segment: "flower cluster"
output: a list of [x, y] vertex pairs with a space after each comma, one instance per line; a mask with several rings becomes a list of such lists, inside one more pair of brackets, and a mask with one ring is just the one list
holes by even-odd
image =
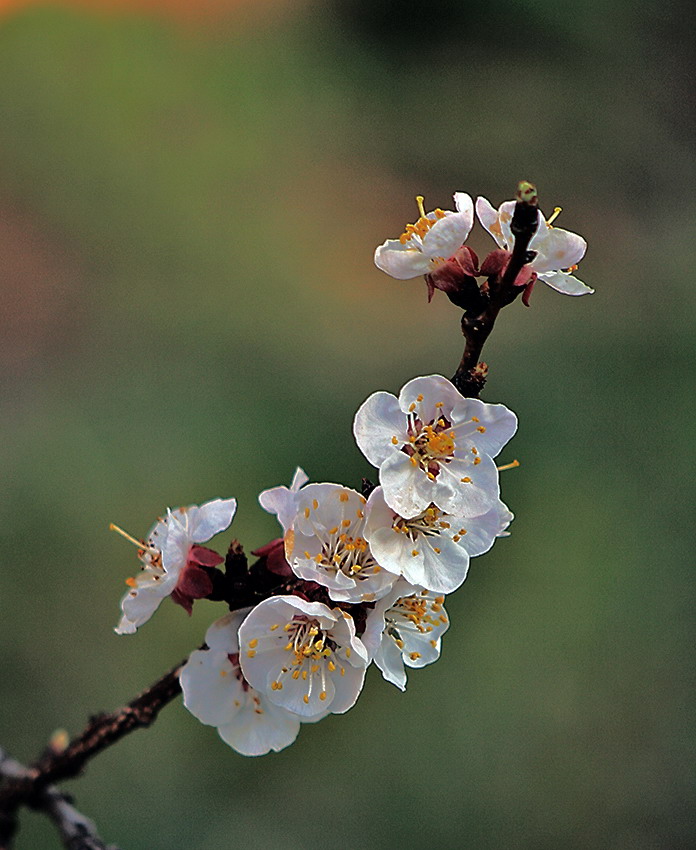
[[[464, 396], [453, 382], [437, 374], [409, 380], [397, 395], [376, 391], [365, 400], [354, 417], [353, 432], [359, 449], [376, 470], [378, 483], [365, 482], [361, 492], [338, 483], [314, 482], [298, 467], [290, 486], [278, 486], [260, 493], [260, 506], [278, 519], [280, 535], [254, 552], [258, 559], [249, 566], [240, 544], [233, 540], [225, 557], [203, 544], [230, 526], [236, 510], [236, 499], [216, 499], [201, 505], [168, 510], [141, 541], [111, 526], [137, 546], [142, 569], [137, 577], [128, 579], [117, 634], [131, 634], [145, 624], [167, 595], [190, 614], [195, 600], [225, 601], [230, 611], [208, 628], [203, 646], [192, 654], [179, 674], [185, 707], [203, 723], [216, 727], [222, 739], [243, 755], [262, 755], [293, 743], [302, 724], [349, 711], [360, 694], [368, 667], [373, 661], [385, 679], [404, 691], [408, 672], [438, 660], [443, 636], [449, 625], [444, 598], [464, 583], [471, 559], [488, 551], [498, 537], [506, 536], [513, 516], [500, 498], [498, 455], [517, 430], [517, 418], [507, 407]], [[469, 194], [455, 194], [456, 213], [438, 209], [427, 214], [418, 196], [419, 218], [395, 240], [388, 240], [374, 253], [377, 266], [400, 280], [425, 274], [430, 296], [437, 287], [467, 311], [466, 301], [503, 293], [493, 313], [523, 290], [527, 299], [537, 278], [566, 295], [592, 292], [572, 274], [586, 247], [580, 236], [553, 227], [536, 209], [536, 201], [505, 202], [497, 211], [483, 198], [477, 199], [476, 214], [499, 245], [479, 267], [477, 255], [463, 245], [474, 222], [474, 204]], [[515, 233], [521, 233], [516, 213], [526, 202], [526, 236], [515, 254]], [[479, 288], [476, 276], [488, 276], [488, 282]], [[515, 255], [514, 274], [505, 272]]]
[[[259, 550], [261, 558], [244, 576], [251, 585], [264, 575], [265, 598], [252, 605], [240, 606], [233, 561], [202, 545], [230, 525], [236, 508], [235, 499], [217, 499], [202, 505], [169, 510], [142, 542], [129, 537], [137, 545], [142, 568], [122, 600], [123, 617], [116, 630], [120, 634], [132, 633], [146, 622], [167, 595], [190, 613], [194, 600], [204, 598], [226, 600], [232, 610], [208, 628], [204, 647], [193, 653], [179, 675], [186, 707], [202, 722], [216, 727], [222, 739], [242, 754], [257, 755], [284, 748], [296, 738], [301, 724], [352, 708], [361, 690], [367, 667], [373, 660], [387, 680], [404, 689], [407, 667], [419, 668], [439, 658], [441, 637], [449, 624], [443, 598], [464, 583], [470, 559], [487, 551], [509, 526], [513, 516], [500, 500], [498, 474], [494, 458], [516, 430], [516, 417], [505, 407], [462, 397], [447, 379], [433, 374], [407, 382], [398, 397], [382, 391], [369, 396], [355, 415], [354, 432], [359, 448], [378, 470], [379, 482], [367, 495], [336, 483], [308, 483], [308, 476], [299, 468], [290, 487], [278, 486], [259, 494], [260, 505], [278, 518], [283, 537]], [[217, 569], [225, 562], [226, 574]]]

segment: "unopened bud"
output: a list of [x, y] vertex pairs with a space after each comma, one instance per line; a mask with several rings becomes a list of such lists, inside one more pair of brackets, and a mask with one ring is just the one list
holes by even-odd
[[521, 181], [518, 185], [516, 196], [518, 201], [527, 203], [533, 205], [537, 205], [538, 201], [538, 197], [536, 187], [531, 183], [527, 181]]
[[64, 729], [57, 729], [52, 734], [48, 743], [48, 748], [52, 753], [59, 754], [63, 752], [67, 749], [69, 742], [69, 737], [68, 732]]

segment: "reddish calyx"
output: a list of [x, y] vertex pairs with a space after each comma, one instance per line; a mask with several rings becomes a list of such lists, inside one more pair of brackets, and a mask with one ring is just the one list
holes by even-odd
[[211, 575], [211, 571], [223, 562], [224, 558], [216, 552], [206, 547], [194, 544], [190, 548], [186, 564], [181, 571], [175, 588], [171, 595], [172, 600], [181, 606], [191, 615], [194, 600], [209, 597], [213, 590], [213, 581]]

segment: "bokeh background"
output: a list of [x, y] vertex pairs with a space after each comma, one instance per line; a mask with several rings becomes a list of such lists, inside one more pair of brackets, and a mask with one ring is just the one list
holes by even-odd
[[[462, 349], [457, 311], [438, 293], [429, 307], [422, 282], [394, 282], [372, 267], [373, 247], [415, 218], [415, 193], [446, 209], [455, 190], [486, 194], [497, 206], [523, 177], [537, 182], [545, 211], [564, 206], [559, 225], [584, 234], [591, 246], [579, 275], [598, 292], [575, 300], [538, 286], [530, 310], [517, 303], [503, 314], [484, 354], [492, 370], [484, 398], [506, 403], [520, 415], [520, 431], [501, 459], [520, 458], [522, 468], [504, 474], [504, 497], [517, 515], [512, 536], [474, 564], [464, 587], [447, 602], [452, 621], [440, 663], [412, 675], [404, 696], [373, 671], [354, 710], [304, 729], [293, 748], [261, 759], [238, 757], [176, 702], [148, 732], [138, 732], [100, 756], [70, 788], [106, 838], [129, 850], [252, 848], [601, 848], [647, 850], [687, 847], [693, 836], [692, 625], [692, 531], [694, 258], [693, 64], [686, 2], [470, 2], [248, 0], [48, 3], [0, 2], [0, 263], [2, 267], [0, 579], [0, 744], [25, 761], [34, 757], [57, 726], [78, 733], [90, 713], [120, 706], [196, 646], [220, 608], [201, 602], [190, 619], [170, 603], [133, 639], [113, 635], [124, 580], [136, 567], [134, 551], [106, 528], [111, 520], [141, 536], [164, 507], [235, 495], [241, 502], [233, 530], [249, 550], [276, 536], [275, 522], [255, 504], [258, 491], [288, 481], [299, 463], [316, 479], [356, 484], [370, 469], [351, 441], [352, 414], [371, 391], [397, 388], [415, 374], [453, 373]], [[17, 850], [56, 849], [59, 840], [44, 818], [25, 813]], [[479, 228], [469, 242], [483, 253], [493, 244]]]

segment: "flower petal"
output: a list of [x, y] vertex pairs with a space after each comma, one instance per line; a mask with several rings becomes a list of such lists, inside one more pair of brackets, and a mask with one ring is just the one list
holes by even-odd
[[399, 395], [399, 405], [404, 414], [410, 412], [411, 405], [416, 406], [412, 409], [424, 423], [429, 423], [436, 419], [442, 410], [446, 415], [457, 405], [463, 402], [464, 398], [449, 380], [440, 375], [431, 375], [412, 379], [404, 385]]
[[[443, 218], [438, 220], [423, 237], [423, 253], [429, 258], [440, 257], [446, 260], [463, 244], [468, 236], [473, 224], [473, 207], [463, 212], [449, 213]], [[462, 193], [462, 197], [468, 197]]]
[[593, 294], [595, 290], [586, 285], [581, 281], [572, 275], [568, 273], [560, 271], [552, 271], [538, 275], [538, 279], [549, 285], [553, 289], [563, 294], [575, 296], [589, 294]]
[[387, 240], [375, 250], [374, 261], [377, 267], [396, 279], [403, 280], [414, 278], [427, 273], [430, 269], [429, 258], [419, 249], [411, 244], [413, 240], [405, 244], [397, 240]]
[[535, 235], [529, 245], [530, 250], [537, 251], [537, 255], [530, 265], [538, 274], [567, 268], [579, 263], [585, 254], [587, 247], [586, 241], [579, 235], [560, 228], [546, 226]]
[[263, 699], [259, 706], [250, 701], [240, 710], [233, 723], [219, 726], [218, 732], [222, 740], [242, 755], [249, 756], [265, 755], [270, 751], [278, 752], [294, 742], [300, 729], [300, 719], [301, 718]]
[[370, 395], [356, 412], [353, 428], [354, 435], [358, 446], [370, 463], [378, 467], [396, 450], [392, 440], [395, 435], [402, 443], [407, 441], [407, 421], [400, 409], [396, 397], [389, 393], [381, 391]]

